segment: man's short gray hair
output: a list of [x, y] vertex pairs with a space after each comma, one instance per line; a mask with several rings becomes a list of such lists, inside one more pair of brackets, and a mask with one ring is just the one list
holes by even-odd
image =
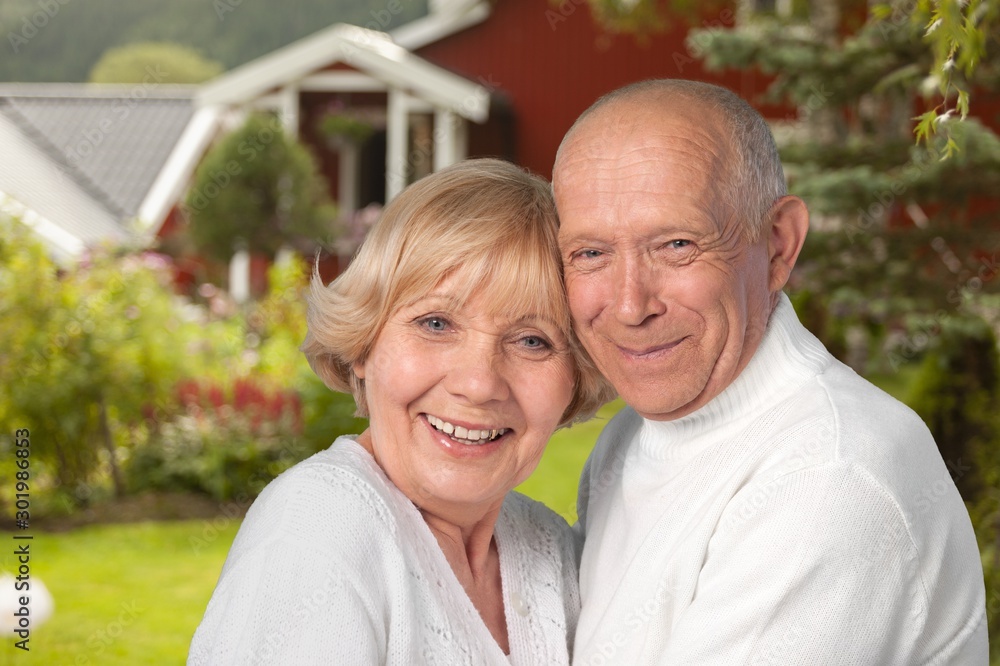
[[653, 79], [633, 83], [602, 96], [583, 113], [567, 133], [566, 138], [593, 112], [609, 104], [636, 100], [640, 98], [666, 98], [671, 100], [692, 101], [707, 105], [719, 112], [723, 125], [729, 132], [729, 146], [733, 152], [733, 158], [727, 166], [729, 173], [723, 184], [723, 195], [735, 211], [747, 210], [745, 234], [748, 241], [757, 239], [767, 220], [772, 204], [788, 193], [779, 155], [770, 129], [763, 117], [746, 101], [728, 89], [704, 82], [679, 79]]

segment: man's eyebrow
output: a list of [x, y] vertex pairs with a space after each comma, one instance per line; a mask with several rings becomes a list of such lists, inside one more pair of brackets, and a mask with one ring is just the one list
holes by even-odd
[[606, 242], [596, 238], [591, 234], [586, 234], [578, 233], [570, 235], [571, 234], [564, 234], [560, 232], [557, 237], [558, 242], [561, 246], [565, 244], [594, 243], [599, 243]]

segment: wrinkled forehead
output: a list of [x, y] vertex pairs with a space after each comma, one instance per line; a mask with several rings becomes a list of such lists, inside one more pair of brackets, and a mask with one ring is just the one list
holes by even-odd
[[719, 112], [709, 106], [699, 109], [669, 103], [659, 98], [643, 101], [613, 102], [595, 110], [571, 129], [560, 146], [553, 172], [553, 180], [557, 191], [569, 175], [576, 177], [591, 170], [595, 160], [626, 164], [642, 162], [677, 163], [706, 162], [716, 171], [723, 171], [733, 154], [731, 143], [728, 139]]
[[634, 131], [630, 128], [585, 127], [567, 143], [554, 171], [553, 187], [560, 220], [560, 242], [564, 240], [568, 227], [589, 226], [603, 219], [615, 219], [621, 221], [698, 216], [707, 216], [722, 222], [733, 215], [724, 189], [731, 180], [728, 175], [728, 157], [713, 134], [702, 127], [662, 123], [645, 131]]

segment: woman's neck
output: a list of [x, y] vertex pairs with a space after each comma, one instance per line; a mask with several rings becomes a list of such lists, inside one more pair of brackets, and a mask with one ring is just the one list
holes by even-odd
[[500, 509], [499, 505], [477, 522], [463, 526], [425, 510], [420, 511], [457, 578], [497, 643], [506, 655], [510, 652], [503, 598], [498, 549], [493, 535], [494, 527]]
[[[503, 497], [486, 505], [472, 504], [458, 505], [448, 502], [438, 502], [431, 498], [408, 497], [417, 507], [436, 540], [452, 570], [498, 644], [507, 655], [509, 650], [497, 545], [494, 539], [494, 528], [503, 503]], [[365, 430], [355, 441], [373, 457], [377, 465], [384, 468], [374, 450], [370, 430]]]

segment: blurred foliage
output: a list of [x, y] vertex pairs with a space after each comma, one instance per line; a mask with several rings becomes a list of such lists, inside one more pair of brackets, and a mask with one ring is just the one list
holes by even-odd
[[226, 136], [210, 150], [196, 171], [193, 187], [187, 195], [186, 204], [192, 240], [206, 255], [227, 262], [241, 245], [250, 252], [274, 256], [283, 246], [292, 246], [311, 255], [319, 245], [329, 247], [333, 240], [335, 211], [329, 200], [327, 186], [307, 148], [285, 134], [279, 119], [270, 114], [253, 114], [240, 128]]
[[0, 80], [34, 82], [85, 82], [91, 70], [107, 49], [138, 42], [170, 42], [190, 47], [229, 69], [261, 56], [337, 22], [344, 22], [380, 30], [392, 29], [426, 14], [427, 0], [401, 0], [391, 3], [380, 0], [300, 0], [293, 4], [276, 0], [128, 0], [45, 1], [33, 0], [3, 0], [0, 4], [0, 34], [4, 35], [7, 52], [0, 60]]
[[[98, 252], [74, 268], [56, 267], [27, 228], [15, 219], [0, 221], [0, 373], [0, 421], [7, 427], [31, 429], [33, 491], [47, 490], [51, 498], [36, 494], [33, 505], [63, 512], [105, 497], [111, 481], [120, 493], [147, 489], [194, 490], [222, 500], [242, 493], [252, 497], [277, 473], [330, 443], [340, 434], [361, 432], [364, 422], [353, 417], [353, 398], [333, 393], [314, 378], [298, 347], [305, 335], [305, 293], [308, 266], [297, 257], [277, 262], [268, 272], [270, 290], [265, 298], [239, 309], [219, 289], [205, 289], [206, 302], [195, 302], [173, 295], [169, 259], [148, 253], [123, 257]], [[317, 403], [301, 408], [304, 398]]]
[[153, 429], [147, 427], [131, 455], [128, 466], [129, 489], [138, 492], [144, 490], [185, 491], [205, 494], [220, 501], [238, 498], [244, 502], [257, 496], [274, 477], [306, 457], [308, 452], [297, 431], [296, 416], [291, 410], [282, 410], [279, 417], [256, 422], [250, 412], [237, 410], [229, 405], [222, 405], [216, 409], [200, 409], [193, 406], [187, 413], [175, 417]]
[[92, 69], [88, 78], [89, 83], [108, 84], [126, 84], [147, 82], [154, 74], [156, 83], [177, 84], [194, 84], [204, 82], [224, 72], [222, 64], [205, 58], [197, 51], [189, 47], [167, 42], [140, 42], [107, 50]]
[[301, 398], [304, 427], [302, 438], [311, 452], [320, 451], [330, 446], [335, 438], [341, 434], [359, 434], [367, 428], [367, 419], [355, 417], [356, 405], [352, 396], [330, 390], [310, 369], [303, 372], [299, 385]]
[[982, 471], [973, 464], [973, 452], [983, 448], [996, 448], [1000, 440], [1000, 358], [994, 333], [985, 321], [970, 318], [946, 320], [929, 353], [924, 356], [907, 402], [921, 417], [933, 434], [944, 459], [952, 465], [954, 479], [964, 499], [974, 504], [981, 500], [985, 489]]
[[182, 344], [177, 343], [190, 333], [191, 325], [178, 316], [169, 287], [170, 274], [160, 256], [146, 254], [118, 259], [98, 252], [75, 268], [61, 272], [19, 222], [0, 218], [0, 349], [4, 350], [0, 372], [0, 422], [22, 424], [32, 431], [33, 455], [54, 474], [59, 484], [67, 488], [86, 482], [104, 461], [115, 471], [117, 449], [124, 444], [123, 434], [115, 425], [138, 423], [152, 410], [165, 409], [175, 382], [191, 370]]

